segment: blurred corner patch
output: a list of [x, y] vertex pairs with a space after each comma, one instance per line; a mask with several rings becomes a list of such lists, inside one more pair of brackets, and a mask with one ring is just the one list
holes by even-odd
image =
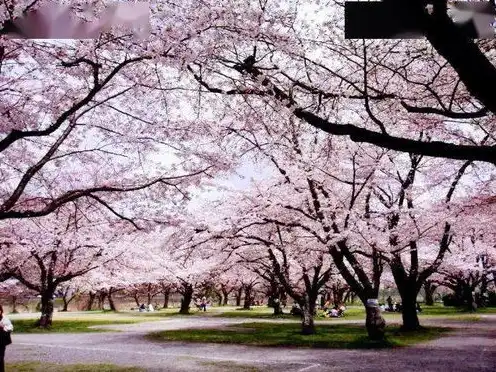
[[[384, 0], [379, 2], [345, 1], [345, 38], [350, 39], [400, 39], [419, 38], [423, 37], [420, 26], [422, 17], [432, 15], [435, 10], [433, 1], [425, 0], [423, 9], [413, 6], [411, 9], [407, 6], [408, 2], [399, 0]], [[495, 18], [496, 12], [490, 1], [449, 1], [447, 14], [455, 24], [469, 39], [483, 39], [495, 37]]]
[[[150, 8], [148, 2], [114, 2], [109, 4], [96, 20], [90, 22], [75, 14], [69, 5], [54, 4], [46, 5], [31, 11], [18, 18], [4, 22], [3, 28], [0, 30], [0, 34], [12, 39], [97, 39], [101, 34], [112, 30], [122, 34], [132, 34], [139, 39], [146, 39], [150, 33]], [[86, 10], [91, 12], [91, 7]]]

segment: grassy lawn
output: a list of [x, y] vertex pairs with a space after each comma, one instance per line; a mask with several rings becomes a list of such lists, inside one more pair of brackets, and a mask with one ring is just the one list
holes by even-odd
[[43, 372], [47, 371], [54, 372], [92, 372], [96, 371], [103, 372], [137, 372], [144, 371], [144, 369], [133, 367], [123, 367], [110, 364], [66, 364], [68, 365], [51, 363], [33, 362], [20, 362], [16, 363], [6, 363], [6, 370], [10, 372]]
[[438, 338], [450, 330], [446, 328], [432, 327], [417, 332], [401, 333], [398, 327], [388, 327], [385, 341], [375, 342], [368, 339], [366, 331], [362, 325], [344, 324], [321, 324], [316, 326], [317, 333], [309, 336], [300, 335], [300, 325], [293, 323], [245, 323], [230, 326], [219, 329], [190, 329], [159, 332], [150, 333], [147, 337], [152, 340], [159, 341], [177, 341], [194, 342], [238, 344], [264, 346], [285, 346], [323, 348], [342, 348], [346, 349], [365, 348], [382, 348], [401, 347]]
[[20, 319], [12, 321], [15, 333], [70, 333], [93, 332], [103, 332], [108, 331], [107, 329], [89, 328], [94, 326], [116, 324], [127, 324], [136, 323], [136, 321], [130, 320], [98, 320], [76, 319], [54, 319], [53, 322], [52, 327], [48, 329], [41, 329], [35, 326], [36, 319]]
[[[93, 326], [117, 324], [128, 324], [149, 321], [157, 321], [172, 317], [180, 317], [184, 315], [178, 313], [178, 308], [173, 308], [150, 312], [141, 313], [133, 311], [112, 312], [108, 311], [72, 312], [58, 312], [54, 313], [52, 329], [48, 330], [42, 330], [33, 326], [40, 314], [32, 313], [8, 314], [14, 325], [15, 333], [32, 333], [55, 332], [61, 333], [78, 332], [101, 332], [107, 330], [100, 328], [87, 328]], [[285, 308], [285, 315], [273, 316], [273, 309], [266, 306], [260, 306], [254, 307], [250, 310], [246, 310], [230, 306], [232, 307], [211, 307], [205, 312], [192, 309], [189, 316], [193, 317], [197, 316], [235, 318], [268, 319], [293, 321], [298, 324], [301, 318], [289, 314], [289, 308]], [[480, 319], [480, 315], [485, 314], [496, 313], [496, 308], [481, 308], [475, 313], [465, 312], [461, 309], [437, 305], [435, 306], [422, 306], [423, 310], [419, 315], [419, 320], [441, 318], [453, 320], [476, 321]], [[361, 306], [349, 306], [342, 320], [365, 320], [365, 309]], [[401, 322], [401, 313], [383, 313], [387, 323], [396, 323]], [[323, 312], [319, 311], [315, 319], [318, 324], [322, 321], [333, 322], [338, 322], [339, 319], [324, 317]]]
[[[211, 308], [205, 313], [194, 313], [194, 315], [200, 315], [217, 317], [238, 318], [267, 319], [293, 319], [298, 320], [299, 318], [289, 314], [290, 309], [286, 308], [283, 315], [273, 316], [273, 309], [264, 306], [254, 307], [250, 310], [245, 310], [241, 308]], [[496, 313], [496, 308], [481, 308], [474, 314], [455, 307], [445, 307], [442, 305], [437, 305], [433, 306], [422, 306], [423, 311], [419, 315], [420, 320], [425, 319], [439, 317], [448, 317], [449, 319], [472, 320], [476, 319], [479, 314], [485, 314]], [[339, 319], [348, 320], [365, 320], [365, 308], [362, 306], [348, 306], [344, 317]], [[401, 321], [401, 313], [394, 313], [384, 312], [383, 315], [386, 320], [395, 321]], [[333, 319], [324, 316], [322, 311], [318, 311], [315, 321]]]

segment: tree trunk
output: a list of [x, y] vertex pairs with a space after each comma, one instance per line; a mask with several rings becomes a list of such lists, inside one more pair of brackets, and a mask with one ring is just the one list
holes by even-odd
[[227, 306], [228, 305], [229, 295], [228, 293], [224, 293], [223, 303], [222, 304], [223, 306]]
[[302, 310], [302, 328], [301, 333], [304, 335], [310, 335], [315, 333], [314, 317], [315, 305], [315, 301], [312, 302], [314, 303], [300, 305]]
[[425, 300], [425, 304], [428, 306], [433, 306], [434, 304], [434, 292], [436, 288], [431, 282], [427, 281], [424, 284]]
[[91, 311], [93, 306], [94, 301], [96, 296], [96, 293], [94, 292], [89, 292], [89, 297], [88, 302], [86, 306], [86, 311]]
[[107, 292], [104, 290], [100, 290], [98, 296], [98, 309], [103, 311], [104, 309], [105, 298], [107, 297]]
[[170, 292], [170, 290], [166, 290], [168, 291], [163, 291], [164, 299], [163, 303], [163, 307], [164, 309], [168, 308]]
[[471, 312], [476, 312], [477, 310], [477, 304], [476, 304], [472, 288], [471, 286], [465, 286], [464, 291], [464, 299], [465, 301], [466, 309]]
[[366, 327], [368, 335], [371, 340], [382, 340], [384, 337], [386, 322], [382, 316], [380, 308], [377, 299], [369, 299], [365, 305], [366, 307]]
[[252, 290], [251, 286], [246, 286], [245, 289], [245, 295], [244, 300], [243, 309], [248, 310], [250, 310], [251, 306], [250, 308], [252, 298], [251, 295], [251, 290]]
[[188, 285], [185, 286], [183, 294], [183, 298], [181, 300], [181, 305], [179, 313], [182, 314], [189, 314], [189, 311], [191, 302], [193, 295], [193, 290], [192, 286], [188, 284]]
[[403, 293], [402, 300], [402, 316], [403, 324], [401, 327], [402, 330], [407, 331], [414, 331], [420, 329], [420, 325], [416, 309], [416, 293], [406, 293], [408, 294]]
[[62, 299], [63, 301], [63, 309], [60, 311], [67, 312], [68, 310], [68, 308], [69, 302], [64, 295]]
[[48, 328], [52, 326], [52, 321], [54, 309], [53, 296], [55, 291], [49, 291], [42, 293], [41, 302], [41, 318], [37, 321], [36, 325], [41, 328]]
[[236, 291], [235, 296], [236, 302], [236, 306], [238, 306], [238, 308], [241, 304], [241, 300], [243, 288], [241, 287]]
[[277, 300], [274, 304], [273, 310], [274, 309], [273, 315], [282, 315], [283, 313], [283, 311], [281, 305], [280, 300]]
[[109, 288], [107, 297], [108, 297], [109, 304], [111, 312], [112, 311], [117, 311], [117, 309], [115, 305], [115, 303], [112, 296], [115, 291], [115, 289], [111, 287], [112, 288]]
[[141, 304], [140, 305], [138, 293], [136, 291], [133, 295], [133, 298], [135, 302], [137, 307], [139, 308]]
[[16, 296], [12, 296], [12, 313], [16, 314], [17, 312], [18, 314], [17, 307], [17, 301], [18, 297]]

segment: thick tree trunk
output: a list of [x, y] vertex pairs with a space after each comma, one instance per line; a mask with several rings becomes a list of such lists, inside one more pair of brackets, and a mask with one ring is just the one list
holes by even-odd
[[365, 305], [366, 307], [366, 327], [368, 335], [371, 340], [382, 340], [384, 337], [386, 322], [382, 316], [380, 308], [377, 299], [369, 299]]
[[163, 307], [164, 309], [168, 308], [170, 293], [170, 291], [163, 291], [164, 299], [163, 303]]
[[246, 286], [245, 289], [245, 295], [244, 300], [243, 309], [248, 310], [250, 310], [251, 307], [250, 307], [252, 299], [252, 298], [251, 294], [252, 290], [251, 286]]
[[315, 333], [314, 317], [315, 305], [315, 300], [313, 303], [300, 305], [302, 309], [302, 328], [301, 333], [304, 335], [310, 335]]
[[409, 293], [409, 294], [402, 296], [402, 317], [403, 323], [401, 329], [405, 331], [414, 331], [420, 329], [420, 325], [416, 309], [416, 293]]
[[283, 314], [283, 310], [282, 309], [280, 300], [278, 298], [274, 301], [273, 308], [273, 315], [278, 316], [276, 315], [281, 315]]
[[431, 282], [427, 281], [424, 284], [425, 300], [425, 304], [428, 306], [433, 306], [434, 304], [434, 292], [436, 288]]
[[40, 318], [37, 322], [36, 325], [41, 328], [48, 328], [52, 326], [53, 313], [54, 311], [53, 296], [55, 291], [49, 291], [42, 293], [41, 302], [41, 314]]
[[117, 309], [114, 301], [112, 296], [115, 291], [115, 289], [111, 288], [109, 288], [107, 296], [108, 298], [110, 309], [112, 311], [117, 311]]
[[88, 302], [85, 309], [87, 310], [85, 311], [91, 311], [93, 306], [96, 295], [96, 293], [94, 292], [89, 292], [89, 295]]
[[18, 314], [17, 307], [17, 301], [18, 297], [16, 296], [12, 296], [11, 301], [12, 299], [12, 313], [16, 314], [17, 312]]
[[223, 291], [223, 301], [222, 305], [225, 306], [229, 305], [228, 304], [229, 297], [229, 293], [225, 291]]
[[472, 288], [469, 286], [465, 286], [464, 291], [464, 300], [466, 307], [467, 310], [471, 312], [476, 312], [477, 310], [477, 305], [475, 301], [474, 294]]
[[107, 297], [107, 292], [104, 290], [100, 290], [98, 296], [98, 309], [103, 311], [104, 309], [105, 298]]
[[243, 289], [241, 286], [236, 292], [235, 294], [236, 306], [241, 306], [241, 301]]
[[181, 300], [181, 305], [179, 313], [182, 314], [189, 314], [190, 305], [192, 300], [193, 294], [193, 290], [192, 286], [188, 284], [189, 285], [186, 285], [183, 292], [183, 296]]

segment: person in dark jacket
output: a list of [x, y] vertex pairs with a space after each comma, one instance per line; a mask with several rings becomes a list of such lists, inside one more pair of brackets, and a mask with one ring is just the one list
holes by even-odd
[[6, 346], [10, 344], [11, 342], [10, 334], [13, 330], [13, 326], [11, 322], [3, 313], [3, 308], [0, 304], [0, 372], [5, 372], [5, 368], [4, 361]]

